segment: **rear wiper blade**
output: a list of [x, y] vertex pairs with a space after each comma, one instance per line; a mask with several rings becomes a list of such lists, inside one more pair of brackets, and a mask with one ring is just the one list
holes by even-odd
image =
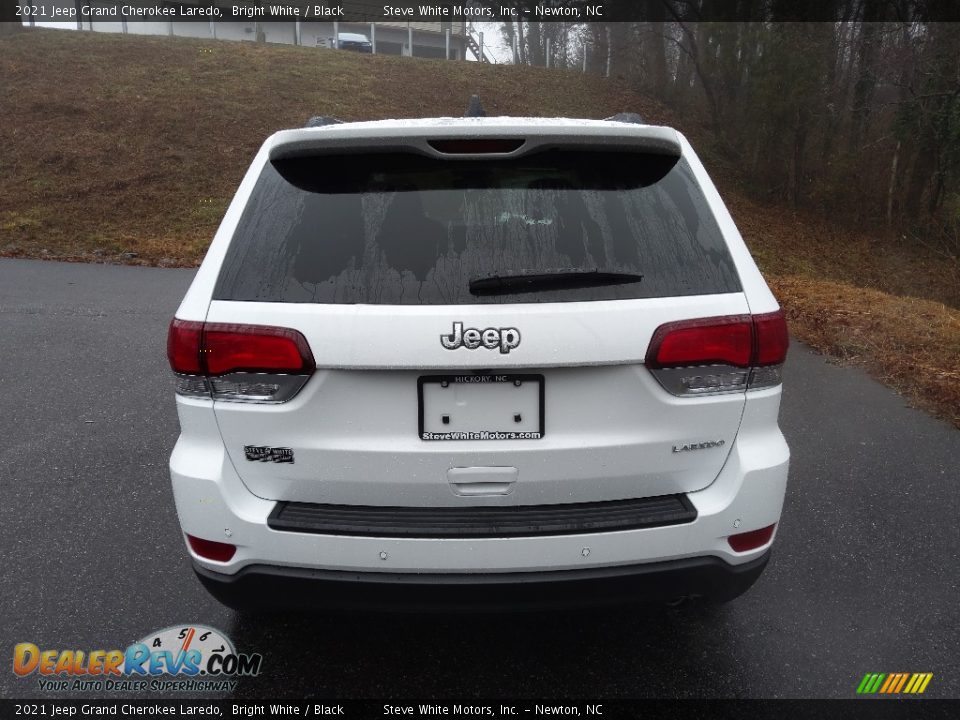
[[642, 281], [643, 276], [639, 274], [593, 270], [589, 271], [567, 271], [547, 273], [492, 276], [471, 281], [468, 289], [473, 296], [484, 296], [525, 293], [552, 290], [571, 289], [635, 283]]

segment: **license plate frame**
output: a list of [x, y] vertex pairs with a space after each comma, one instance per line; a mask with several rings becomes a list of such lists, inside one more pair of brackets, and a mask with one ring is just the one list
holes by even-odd
[[[418, 437], [425, 442], [449, 442], [479, 440], [483, 441], [496, 440], [541, 440], [545, 434], [545, 377], [540, 373], [517, 373], [449, 374], [425, 375], [418, 377], [417, 386], [418, 416]], [[458, 430], [445, 433], [425, 430], [424, 387], [431, 384], [442, 385], [445, 381], [449, 385], [479, 386], [513, 384], [518, 381], [522, 383], [535, 382], [539, 385], [537, 394], [539, 418], [538, 429], [519, 431], [509, 429], [496, 429]], [[489, 378], [480, 381], [474, 378]]]

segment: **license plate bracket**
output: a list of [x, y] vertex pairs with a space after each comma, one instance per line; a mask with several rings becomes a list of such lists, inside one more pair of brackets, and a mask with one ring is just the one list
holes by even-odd
[[529, 440], [542, 438], [545, 433], [545, 383], [543, 374], [488, 373], [484, 374], [452, 374], [419, 376], [418, 381], [418, 431], [420, 439], [426, 441], [489, 440]]

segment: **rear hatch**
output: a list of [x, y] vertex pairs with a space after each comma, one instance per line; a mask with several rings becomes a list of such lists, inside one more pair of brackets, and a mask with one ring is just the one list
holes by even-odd
[[666, 323], [704, 317], [749, 315], [749, 309], [723, 236], [679, 146], [660, 137], [655, 143], [629, 138], [618, 146], [508, 138], [434, 140], [416, 147], [359, 148], [299, 142], [294, 151], [275, 152], [261, 172], [226, 252], [206, 323], [273, 326], [297, 330], [305, 339], [317, 369], [298, 393], [281, 404], [215, 399], [215, 414], [230, 458], [250, 492], [267, 499], [336, 504], [427, 506], [542, 504], [601, 501], [691, 492], [711, 484], [721, 469], [738, 429], [746, 397], [742, 390], [691, 397], [672, 395], [643, 363], [656, 329]]

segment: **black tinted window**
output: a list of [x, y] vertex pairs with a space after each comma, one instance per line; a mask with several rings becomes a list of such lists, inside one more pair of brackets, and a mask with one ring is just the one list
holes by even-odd
[[[266, 166], [243, 213], [219, 277], [214, 298], [224, 300], [367, 304], [457, 304], [584, 301], [720, 293], [740, 290], [738, 277], [720, 232], [686, 161], [657, 155], [547, 151], [512, 160], [439, 160], [411, 154], [314, 156], [274, 161]], [[470, 293], [470, 281], [496, 276], [591, 272], [640, 274], [643, 281], [596, 287], [553, 288], [530, 292], [476, 296]]]

